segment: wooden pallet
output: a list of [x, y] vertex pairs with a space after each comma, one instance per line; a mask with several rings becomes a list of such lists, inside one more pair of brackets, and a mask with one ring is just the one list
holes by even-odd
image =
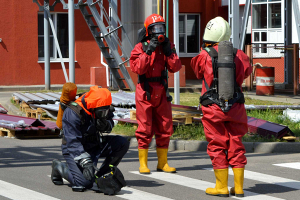
[[[193, 118], [196, 117], [198, 118], [202, 115], [200, 114], [188, 113], [181, 111], [176, 111], [172, 110], [172, 121], [175, 122], [186, 124], [192, 124], [193, 122]], [[132, 120], [136, 120], [136, 110], [131, 110], [130, 113], [130, 119]]]
[[28, 130], [16, 131], [0, 127], [0, 136], [3, 137], [13, 138], [24, 139], [28, 139], [33, 138], [31, 139], [38, 138], [58, 138], [59, 136], [59, 130]]
[[10, 130], [5, 128], [0, 127], [0, 136], [3, 137], [7, 136], [7, 137], [11, 138], [15, 138], [15, 131], [14, 130]]
[[26, 117], [38, 119], [43, 120], [47, 120], [52, 118], [48, 118], [42, 116], [45, 114], [47, 113], [41, 108], [37, 108], [36, 110], [34, 110], [30, 108], [27, 108], [25, 109]]
[[17, 104], [20, 104], [20, 100], [18, 99], [14, 96], [12, 97], [13, 101]]
[[20, 103], [20, 109], [22, 112], [26, 112], [26, 109], [30, 109], [29, 105], [27, 104], [23, 101]]

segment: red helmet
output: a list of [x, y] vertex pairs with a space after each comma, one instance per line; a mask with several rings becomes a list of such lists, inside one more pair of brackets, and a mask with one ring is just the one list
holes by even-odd
[[161, 24], [165, 25], [165, 21], [162, 16], [161, 16], [157, 14], [153, 14], [149, 16], [148, 16], [145, 21], [144, 24], [145, 29], [146, 27], [146, 36], [148, 36], [148, 28], [154, 25], [155, 24]]

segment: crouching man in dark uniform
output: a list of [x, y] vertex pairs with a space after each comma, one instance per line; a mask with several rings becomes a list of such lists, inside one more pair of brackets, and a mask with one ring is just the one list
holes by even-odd
[[[98, 86], [92, 86], [90, 91], [81, 96], [74, 102], [72, 102], [65, 108], [62, 120], [62, 125], [64, 133], [62, 144], [62, 153], [67, 163], [63, 163], [58, 160], [53, 160], [51, 179], [55, 185], [62, 185], [63, 183], [62, 177], [71, 183], [73, 191], [83, 191], [86, 189], [92, 188], [95, 181], [95, 176], [99, 177], [111, 171], [110, 165], [117, 166], [129, 148], [129, 143], [126, 138], [119, 136], [102, 136], [102, 133], [109, 133], [112, 129], [114, 124], [112, 119], [114, 115], [110, 108], [112, 101], [111, 94], [109, 90], [102, 88], [98, 88]], [[95, 174], [95, 168], [100, 157], [105, 159], [99, 170]]]

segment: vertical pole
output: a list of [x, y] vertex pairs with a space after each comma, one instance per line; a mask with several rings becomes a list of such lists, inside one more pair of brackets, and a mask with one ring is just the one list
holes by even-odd
[[293, 76], [294, 81], [293, 79], [294, 85], [294, 94], [295, 96], [298, 95], [299, 85], [299, 44], [293, 44], [293, 61], [294, 59], [293, 64], [294, 68], [293, 71], [294, 77]]
[[[291, 0], [285, 0], [284, 3], [284, 16], [285, 14], [284, 21], [284, 45], [287, 49], [287, 46], [292, 44], [292, 4]], [[291, 50], [285, 50], [284, 59], [284, 83], [287, 84], [292, 84], [293, 74], [292, 76], [293, 64], [293, 60], [292, 58], [293, 54]]]
[[243, 18], [242, 27], [240, 35], [239, 45], [239, 49], [243, 50], [244, 49], [246, 33], [247, 29], [248, 22], [250, 9], [251, 1], [247, 0], [244, 9], [244, 13]]
[[229, 24], [231, 28], [232, 32], [231, 39], [232, 44], [233, 42], [233, 47], [235, 48], [239, 48], [239, 26], [240, 28], [239, 21], [239, 1], [235, 0], [229, 0], [228, 9], [229, 15], [228, 13], [229, 19]]
[[166, 35], [168, 38], [168, 34], [169, 22], [169, 0], [166, 0]]
[[48, 10], [49, 12], [49, 0], [44, 0], [44, 56], [45, 64], [44, 62], [45, 78], [45, 90], [50, 90], [50, 36], [49, 21], [47, 13]]
[[[245, 81], [246, 86], [247, 90], [247, 91], [251, 91], [253, 88], [253, 74], [251, 73], [247, 79]], [[251, 45], [246, 45], [246, 53], [249, 58], [250, 64], [252, 65], [251, 59], [252, 60]]]
[[157, 14], [160, 15], [160, 0], [157, 0]]
[[[178, 0], [173, 0], [173, 15], [174, 33], [174, 43], [176, 48], [177, 54], [178, 56], [179, 54], [178, 50], [179, 48], [179, 11], [178, 7], [179, 5]], [[174, 88], [175, 104], [180, 104], [180, 86], [179, 71], [174, 74]]]
[[296, 25], [297, 32], [298, 36], [298, 43], [300, 43], [300, 14], [299, 9], [298, 0], [292, 0], [293, 2], [294, 17]]
[[166, 19], [165, 16], [165, 0], [162, 1], [163, 5], [163, 18]]
[[[251, 76], [250, 78], [251, 74], [250, 76], [246, 78], [245, 83], [247, 91], [250, 91], [251, 89], [251, 82], [250, 84], [251, 80]], [[246, 53], [249, 58], [249, 62], [250, 61], [249, 50], [249, 46], [251, 45], [247, 45], [246, 48]]]
[[75, 83], [75, 39], [74, 22], [74, 0], [69, 0], [68, 3], [68, 12], [69, 36], [69, 76], [70, 82]]

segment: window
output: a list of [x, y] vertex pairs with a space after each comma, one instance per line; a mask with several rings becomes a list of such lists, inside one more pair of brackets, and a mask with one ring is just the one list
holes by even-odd
[[[52, 13], [51, 16], [56, 32], [62, 55], [63, 58], [68, 58], [69, 56], [68, 34], [68, 14], [66, 13]], [[44, 60], [44, 14], [42, 13], [38, 15], [38, 54], [39, 60]], [[55, 60], [55, 59], [59, 58], [58, 52], [57, 51], [57, 47], [55, 43], [53, 33], [51, 27], [49, 27], [50, 29], [50, 54], [51, 60]]]
[[253, 42], [255, 43], [254, 46], [254, 52], [257, 53], [268, 53], [267, 44], [266, 45], [267, 39], [267, 32], [263, 31], [265, 32], [261, 31], [263, 32], [253, 32]]
[[179, 48], [180, 56], [187, 57], [189, 57], [194, 56], [198, 54], [200, 50], [200, 15], [196, 14], [180, 14], [179, 17]]
[[270, 56], [274, 57], [280, 55], [276, 52], [271, 52], [272, 49], [268, 47], [274, 45], [270, 43], [280, 43], [282, 42], [280, 37], [282, 33], [282, 14], [281, 16], [282, 10], [282, 0], [252, 0], [252, 39], [254, 50], [254, 56], [259, 57], [259, 56], [263, 57]]
[[272, 28], [281, 28], [281, 4], [279, 3], [272, 3], [274, 4], [269, 4], [269, 14], [268, 12], [269, 26], [267, 27]]
[[265, 4], [261, 4], [255, 5], [254, 3], [253, 8], [253, 29], [258, 29], [267, 28], [267, 5]]
[[282, 27], [281, 8], [281, 0], [252, 0], [253, 4], [252, 5], [252, 11], [253, 19], [252, 17], [253, 25], [253, 29], [261, 29], [276, 28], [280, 28]]

